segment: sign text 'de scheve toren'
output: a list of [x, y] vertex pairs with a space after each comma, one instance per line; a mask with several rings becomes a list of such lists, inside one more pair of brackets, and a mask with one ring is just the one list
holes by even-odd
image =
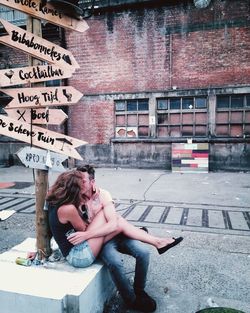
[[1, 0], [1, 4], [12, 8], [41, 19], [46, 20], [50, 22], [59, 26], [80, 32], [84, 32], [89, 28], [85, 20], [77, 20], [70, 17], [60, 12], [50, 4], [48, 3], [44, 6], [41, 5], [42, 0]]
[[15, 26], [8, 22], [0, 18], [0, 22], [3, 26], [8, 34], [0, 37], [0, 42], [14, 48], [19, 49], [35, 57], [56, 65], [62, 68], [67, 68], [72, 70], [72, 72], [79, 67], [79, 66], [72, 53], [64, 49], [59, 46], [54, 44], [49, 41], [42, 38], [19, 27]]
[[2, 115], [0, 117], [0, 134], [28, 143], [31, 143], [36, 146], [53, 151], [72, 157], [77, 159], [82, 160], [82, 158], [75, 148], [85, 144], [87, 144], [87, 142], [52, 131], [39, 127], [33, 126], [31, 130], [30, 124], [21, 122]]

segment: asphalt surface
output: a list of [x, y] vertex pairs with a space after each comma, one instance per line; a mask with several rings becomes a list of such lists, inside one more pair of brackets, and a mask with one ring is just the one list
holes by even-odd
[[[235, 173], [181, 174], [158, 170], [107, 168], [96, 168], [96, 180], [99, 186], [110, 191], [115, 201], [117, 211], [134, 224], [140, 226], [147, 226], [151, 234], [166, 236], [183, 236], [184, 240], [180, 245], [170, 250], [160, 257], [152, 247], [150, 267], [148, 275], [147, 292], [157, 300], [157, 313], [194, 313], [203, 308], [215, 306], [228, 307], [240, 310], [246, 313], [250, 313], [250, 173]], [[35, 190], [33, 170], [19, 166], [0, 168], [0, 210], [16, 210], [15, 214], [0, 223], [0, 252], [4, 252], [28, 237], [36, 237], [35, 222]], [[106, 306], [105, 313], [132, 312], [125, 309], [119, 296], [115, 294], [111, 302]], [[128, 275], [132, 283], [134, 267], [134, 259], [125, 255], [124, 262]], [[53, 183], [58, 173], [49, 173], [50, 186]]]

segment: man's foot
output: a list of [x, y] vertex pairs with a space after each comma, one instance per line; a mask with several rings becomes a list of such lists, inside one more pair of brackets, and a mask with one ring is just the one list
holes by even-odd
[[137, 310], [143, 312], [154, 312], [156, 309], [157, 308], [156, 301], [152, 298], [144, 291], [139, 291], [141, 292], [136, 292], [136, 299], [133, 304], [132, 307], [132, 309]]

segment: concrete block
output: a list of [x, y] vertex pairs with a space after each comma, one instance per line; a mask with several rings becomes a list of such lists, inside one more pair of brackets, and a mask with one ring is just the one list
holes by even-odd
[[114, 287], [111, 278], [107, 269], [101, 262], [96, 262], [91, 266], [85, 269], [73, 268], [65, 260], [54, 263], [48, 263], [50, 267], [40, 266], [22, 266], [15, 263], [16, 257], [25, 257], [28, 251], [35, 251], [35, 246], [36, 240], [32, 238], [28, 238], [23, 243], [0, 255], [0, 293], [1, 313], [25, 313], [29, 312], [36, 313], [98, 313], [102, 312], [104, 304], [112, 294]]

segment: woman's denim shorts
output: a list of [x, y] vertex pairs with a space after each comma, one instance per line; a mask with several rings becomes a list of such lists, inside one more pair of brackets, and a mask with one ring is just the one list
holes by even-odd
[[70, 264], [75, 267], [84, 268], [89, 266], [95, 261], [95, 257], [92, 252], [90, 247], [87, 241], [86, 241], [74, 246], [70, 251], [66, 259], [68, 262]]

